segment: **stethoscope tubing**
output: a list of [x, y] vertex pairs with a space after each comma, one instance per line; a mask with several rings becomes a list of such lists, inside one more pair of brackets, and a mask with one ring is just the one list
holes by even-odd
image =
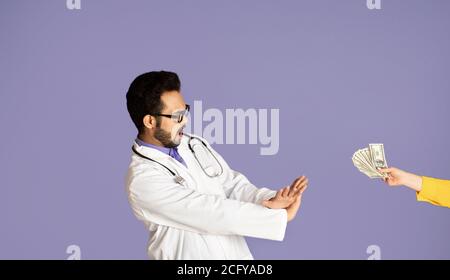
[[[222, 165], [214, 154], [209, 148], [204, 141], [197, 137], [184, 133], [188, 138], [189, 136], [188, 146], [200, 166], [205, 174], [206, 175], [211, 178], [213, 178], [219, 176], [223, 173], [223, 167]], [[202, 144], [213, 157], [220, 167], [220, 171], [218, 174], [212, 175], [206, 173], [192, 147], [191, 143], [192, 139], [195, 139], [201, 142]], [[175, 181], [178, 183], [183, 184], [181, 183], [185, 181], [184, 180], [181, 176], [177, 175], [175, 172], [165, 165], [157, 161], [138, 152], [134, 146], [132, 146], [132, 151], [137, 155], [140, 157], [156, 163], [163, 167], [168, 171], [169, 171], [171, 175], [175, 177]]]

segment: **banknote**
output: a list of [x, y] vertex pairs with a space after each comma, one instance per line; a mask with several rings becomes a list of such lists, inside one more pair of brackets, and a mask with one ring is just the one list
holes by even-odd
[[376, 144], [369, 144], [368, 148], [359, 149], [353, 154], [352, 159], [354, 165], [358, 170], [366, 175], [371, 178], [386, 178], [387, 174], [383, 173], [378, 170], [380, 168], [388, 168], [384, 150], [384, 145], [378, 143]]
[[382, 144], [369, 144], [369, 148], [372, 161], [373, 165], [376, 169], [383, 168], [387, 168], [387, 164], [384, 151], [384, 145]]

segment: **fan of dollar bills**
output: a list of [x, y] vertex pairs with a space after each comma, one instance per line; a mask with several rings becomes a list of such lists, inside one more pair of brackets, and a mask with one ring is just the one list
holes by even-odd
[[388, 168], [387, 164], [384, 151], [384, 144], [369, 144], [369, 148], [360, 149], [354, 153], [352, 159], [353, 163], [357, 169], [371, 178], [386, 178], [387, 174], [379, 172], [377, 168]]

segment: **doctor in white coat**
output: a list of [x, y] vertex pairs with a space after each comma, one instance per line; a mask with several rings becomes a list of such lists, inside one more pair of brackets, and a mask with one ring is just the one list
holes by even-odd
[[254, 259], [243, 236], [247, 236], [281, 241], [284, 237], [287, 223], [295, 217], [301, 203], [302, 194], [307, 187], [308, 179], [303, 176], [299, 177], [288, 187], [275, 191], [265, 188], [258, 188], [249, 182], [245, 176], [231, 169], [225, 161], [206, 141], [200, 137], [183, 133], [189, 110], [180, 92], [180, 81], [175, 73], [163, 71], [144, 73], [133, 81], [127, 94], [127, 107], [131, 117], [138, 130], [138, 135], [133, 144], [131, 161], [126, 180], [126, 189], [131, 207], [136, 217], [144, 223], [150, 234], [147, 252], [150, 259]]

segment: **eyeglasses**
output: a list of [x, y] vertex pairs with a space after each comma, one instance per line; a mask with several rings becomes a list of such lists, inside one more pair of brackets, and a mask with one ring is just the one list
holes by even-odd
[[183, 121], [184, 117], [189, 117], [190, 105], [186, 104], [185, 110], [179, 111], [169, 115], [170, 114], [150, 114], [152, 115], [166, 117], [170, 118], [175, 122], [180, 123]]

